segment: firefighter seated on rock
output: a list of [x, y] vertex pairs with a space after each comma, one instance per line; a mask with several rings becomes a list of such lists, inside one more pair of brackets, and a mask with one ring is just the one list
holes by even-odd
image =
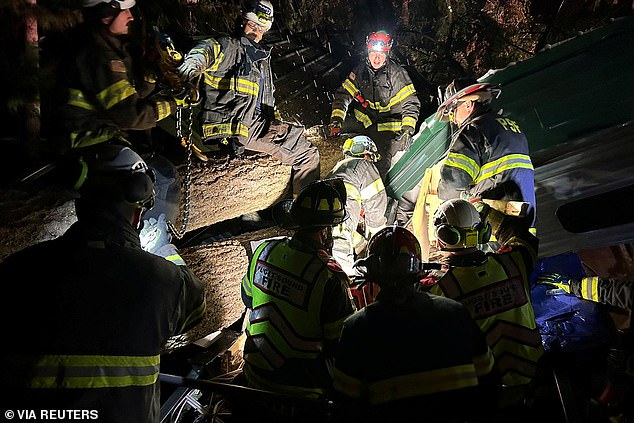
[[270, 50], [263, 47], [260, 42], [265, 34], [271, 29], [273, 22], [273, 6], [268, 0], [261, 0], [246, 6], [239, 25], [240, 31], [234, 36], [225, 36], [203, 40], [191, 49], [178, 69], [180, 77], [187, 81], [199, 82], [203, 96], [199, 119], [202, 124], [202, 137], [205, 144], [231, 144], [239, 154], [244, 150], [266, 153], [293, 167], [293, 192], [295, 196], [306, 186], [320, 177], [319, 151], [304, 137], [304, 126], [283, 122], [275, 104], [273, 77], [270, 64], [271, 58]]

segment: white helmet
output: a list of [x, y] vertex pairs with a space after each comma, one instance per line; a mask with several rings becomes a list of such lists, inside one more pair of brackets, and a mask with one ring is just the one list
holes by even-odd
[[246, 9], [244, 14], [244, 18], [257, 24], [264, 28], [267, 32], [271, 29], [273, 21], [273, 7], [271, 2], [267, 0], [259, 0], [253, 5]]
[[346, 155], [357, 157], [361, 157], [367, 154], [370, 156], [371, 161], [375, 162], [380, 159], [380, 155], [375, 144], [372, 139], [367, 136], [363, 135], [358, 135], [354, 137], [347, 139], [342, 146], [342, 150], [345, 156]]
[[450, 199], [441, 204], [435, 212], [434, 219], [435, 233], [441, 248], [444, 250], [468, 248], [487, 243], [491, 234], [491, 226], [486, 222], [482, 222], [481, 216], [474, 206], [470, 202], [460, 199]]
[[95, 6], [102, 4], [110, 5], [112, 7], [116, 9], [122, 10], [129, 9], [135, 6], [136, 2], [135, 0], [83, 0], [83, 8], [87, 8]]

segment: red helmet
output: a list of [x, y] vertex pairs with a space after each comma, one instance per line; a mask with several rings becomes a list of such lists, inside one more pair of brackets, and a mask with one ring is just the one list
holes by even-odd
[[422, 270], [422, 251], [419, 242], [413, 233], [403, 227], [395, 226], [389, 226], [376, 233], [369, 242], [368, 251], [368, 257], [364, 259], [362, 264], [366, 266], [368, 278], [379, 284], [399, 282], [392, 279], [401, 277], [403, 283], [412, 282], [408, 276], [419, 275]]
[[382, 30], [381, 31], [373, 32], [367, 36], [366, 40], [366, 44], [368, 51], [383, 52], [387, 54], [390, 50], [393, 44], [392, 37], [386, 31]]

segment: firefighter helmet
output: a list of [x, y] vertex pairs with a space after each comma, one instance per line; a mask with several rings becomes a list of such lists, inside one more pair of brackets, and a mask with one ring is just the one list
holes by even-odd
[[346, 220], [349, 216], [345, 208], [347, 195], [343, 179], [339, 178], [330, 178], [313, 182], [303, 189], [294, 200], [282, 200], [275, 205], [272, 210], [273, 220], [280, 226], [287, 229], [299, 229], [303, 228], [335, 226]]
[[106, 202], [124, 201], [130, 204], [142, 206], [148, 209], [153, 206], [155, 197], [154, 184], [155, 179], [153, 171], [149, 169], [144, 160], [136, 153], [128, 147], [111, 144], [101, 144], [85, 151], [79, 160], [80, 168], [79, 176], [74, 186], [80, 193], [80, 197], [93, 202], [97, 201], [101, 203]]
[[484, 244], [488, 242], [491, 234], [491, 226], [485, 221], [483, 222], [479, 213], [471, 202], [460, 199], [452, 199], [446, 201], [439, 206], [434, 215], [434, 224], [436, 237], [442, 250], [446, 250], [461, 249], [475, 247], [479, 244]]
[[481, 83], [472, 78], [454, 79], [444, 90], [443, 100], [438, 109], [436, 115], [436, 120], [449, 121], [449, 115], [453, 112], [460, 102], [471, 101], [487, 104], [500, 95], [501, 91], [498, 85], [487, 83]]
[[260, 1], [251, 2], [245, 10], [243, 17], [247, 20], [251, 21], [262, 27], [267, 31], [271, 29], [274, 18], [273, 17], [273, 7], [271, 2], [267, 0], [258, 0]]
[[366, 38], [366, 45], [368, 52], [372, 51], [377, 52], [382, 52], [386, 54], [390, 52], [393, 42], [392, 38], [389, 33], [383, 30], [378, 31], [370, 33]]
[[368, 256], [358, 262], [357, 266], [365, 267], [367, 280], [378, 283], [381, 288], [386, 284], [410, 283], [411, 279], [407, 277], [420, 274], [423, 269], [422, 254], [420, 244], [414, 234], [405, 228], [397, 226], [390, 226], [380, 230], [370, 239], [368, 247]]
[[370, 160], [374, 162], [380, 160], [380, 155], [378, 152], [376, 145], [372, 139], [364, 135], [359, 135], [348, 139], [343, 143], [342, 150], [345, 156], [346, 155], [357, 157], [364, 157], [366, 154], [370, 156]]
[[88, 8], [102, 4], [107, 5], [114, 9], [121, 10], [129, 9], [135, 6], [136, 2], [135, 0], [83, 0], [83, 7]]

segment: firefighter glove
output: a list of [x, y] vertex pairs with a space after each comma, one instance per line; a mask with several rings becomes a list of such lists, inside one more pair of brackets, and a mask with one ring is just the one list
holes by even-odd
[[412, 141], [411, 133], [409, 130], [405, 129], [400, 131], [397, 135], [397, 142], [399, 146], [399, 150], [402, 151], [407, 151], [411, 147]]
[[335, 137], [339, 135], [341, 131], [341, 122], [334, 120], [329, 126], [329, 137]]
[[174, 99], [178, 107], [191, 107], [199, 105], [201, 101], [201, 97], [196, 87], [192, 86], [186, 86], [181, 91], [174, 95]]
[[549, 289], [546, 290], [546, 295], [554, 296], [555, 295], [570, 294], [571, 290], [570, 286], [571, 280], [567, 277], [560, 274], [554, 273], [545, 273], [538, 276], [537, 284], [548, 286]]
[[177, 71], [179, 76], [183, 79], [188, 81], [193, 79], [201, 74], [205, 69], [206, 57], [201, 53], [192, 53], [187, 55], [182, 64], [178, 67]]
[[171, 239], [168, 228], [165, 214], [161, 213], [158, 219], [152, 218], [144, 220], [142, 229], [140, 233], [141, 248], [145, 251], [158, 255], [159, 250], [170, 243]]

